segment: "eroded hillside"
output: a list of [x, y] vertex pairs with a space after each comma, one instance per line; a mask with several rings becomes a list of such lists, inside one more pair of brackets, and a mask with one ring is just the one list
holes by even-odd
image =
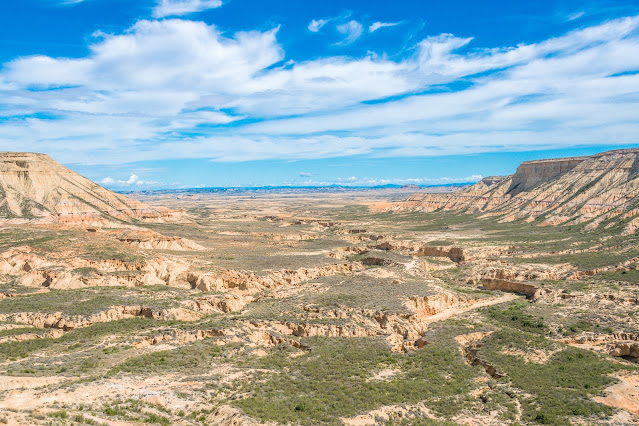
[[124, 223], [141, 220], [154, 221], [175, 218], [179, 215], [162, 207], [151, 207], [140, 202], [108, 190], [63, 166], [47, 155], [30, 153], [2, 152], [0, 156], [0, 223], [57, 223], [67, 225], [104, 225], [108, 223]]
[[639, 229], [639, 149], [626, 149], [606, 152], [592, 156], [522, 162], [514, 175], [505, 177], [490, 177], [467, 189], [451, 194], [416, 194], [388, 209], [392, 211], [408, 211], [412, 210], [427, 211], [446, 210], [472, 212], [482, 212], [501, 221], [525, 220], [543, 225], [567, 225], [586, 224], [587, 228], [612, 227], [618, 224], [625, 224], [621, 232], [627, 236]]

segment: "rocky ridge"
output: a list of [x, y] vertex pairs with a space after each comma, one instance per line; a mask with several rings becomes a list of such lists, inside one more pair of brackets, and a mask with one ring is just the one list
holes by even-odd
[[428, 212], [439, 210], [478, 213], [499, 217], [506, 222], [520, 219], [545, 225], [578, 224], [588, 222], [587, 229], [595, 229], [601, 225], [610, 226], [622, 222], [624, 226], [623, 233], [629, 235], [639, 229], [639, 149], [625, 149], [605, 152], [591, 156], [529, 161], [521, 164], [514, 175], [503, 177], [489, 177], [466, 189], [450, 194], [414, 194], [404, 201], [392, 205], [388, 210], [395, 211], [415, 210]]
[[180, 214], [164, 208], [153, 207], [106, 189], [99, 185], [63, 166], [45, 154], [9, 152], [0, 153], [0, 218], [1, 222], [19, 223], [23, 222], [97, 226], [120, 221], [131, 222], [135, 220], [159, 221], [176, 217]]

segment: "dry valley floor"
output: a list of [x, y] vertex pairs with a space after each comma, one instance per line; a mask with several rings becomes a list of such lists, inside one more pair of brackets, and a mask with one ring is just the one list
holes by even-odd
[[147, 204], [185, 210], [183, 220], [173, 223], [142, 223], [108, 227], [8, 224], [0, 228], [0, 422], [11, 424], [230, 424], [411, 424], [635, 424], [639, 418], [639, 235], [621, 235], [626, 223], [586, 231], [585, 225], [543, 227], [521, 220], [501, 222], [500, 217], [456, 212], [388, 212], [385, 207], [407, 195], [369, 191], [360, 193], [139, 196]]

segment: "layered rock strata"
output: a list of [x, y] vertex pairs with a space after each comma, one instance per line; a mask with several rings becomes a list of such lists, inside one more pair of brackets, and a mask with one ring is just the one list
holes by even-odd
[[522, 163], [514, 175], [503, 177], [489, 177], [466, 189], [450, 194], [416, 194], [388, 208], [393, 211], [411, 210], [426, 211], [446, 210], [476, 213], [483, 212], [491, 216], [500, 216], [503, 221], [522, 219], [530, 222], [535, 221], [542, 225], [577, 224], [588, 222], [587, 229], [594, 229], [601, 225], [612, 226], [617, 223], [624, 223], [623, 234], [632, 234], [639, 228], [639, 148], [610, 151], [591, 156], [531, 161]]
[[180, 215], [167, 209], [153, 207], [106, 189], [60, 164], [47, 155], [30, 153], [5, 152], [0, 154], [0, 220], [14, 222], [29, 222], [95, 226], [119, 221], [130, 222], [134, 220], [159, 221]]

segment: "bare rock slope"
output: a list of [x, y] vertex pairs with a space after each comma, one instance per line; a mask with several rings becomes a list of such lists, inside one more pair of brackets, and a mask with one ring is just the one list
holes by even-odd
[[47, 223], [93, 225], [115, 221], [150, 220], [161, 220], [176, 214], [167, 209], [152, 207], [106, 189], [65, 167], [46, 155], [33, 153], [0, 152], [0, 221], [29, 221]]
[[634, 233], [639, 227], [639, 148], [610, 151], [590, 156], [531, 161], [522, 163], [514, 175], [503, 177], [489, 177], [466, 189], [450, 194], [415, 194], [403, 202], [394, 204], [390, 209], [395, 211], [410, 210], [432, 211], [439, 210], [453, 210], [469, 212], [486, 212], [490, 215], [502, 215], [505, 222], [523, 218], [527, 221], [537, 221], [543, 225], [576, 224], [590, 221], [588, 228], [593, 229], [604, 223], [608, 225], [623, 221], [625, 225], [624, 234]]

